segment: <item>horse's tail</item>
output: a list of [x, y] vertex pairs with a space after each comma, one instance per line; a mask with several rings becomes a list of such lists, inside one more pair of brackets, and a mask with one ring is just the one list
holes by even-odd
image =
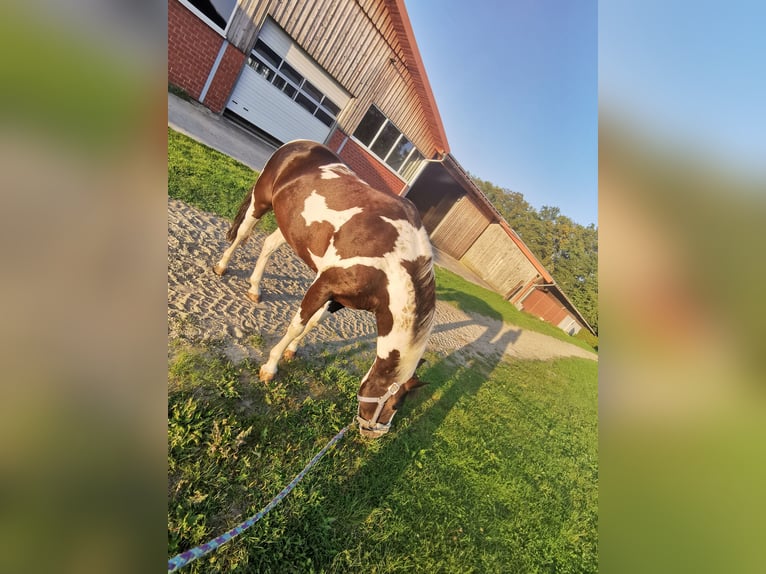
[[245, 197], [238, 209], [237, 213], [233, 222], [227, 233], [227, 238], [230, 243], [236, 239], [238, 230], [244, 219], [251, 204], [252, 197], [254, 192], [254, 186]]

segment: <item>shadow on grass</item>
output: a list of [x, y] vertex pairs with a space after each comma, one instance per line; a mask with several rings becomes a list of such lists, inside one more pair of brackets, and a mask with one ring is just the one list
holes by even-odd
[[503, 320], [502, 315], [480, 298], [473, 296], [451, 288], [440, 287], [438, 290], [438, 296], [441, 300], [455, 304], [461, 311], [468, 312], [477, 313], [484, 316], [501, 321]]
[[[268, 552], [290, 554], [289, 547], [295, 544], [295, 533], [305, 533], [312, 540], [304, 552], [310, 556], [312, 571], [343, 570], [337, 562], [337, 554], [347, 549], [350, 541], [356, 540], [372, 516], [380, 515], [395, 487], [400, 486], [400, 479], [414, 461], [412, 453], [430, 449], [436, 444], [436, 432], [459, 401], [477, 394], [500, 361], [503, 354], [482, 355], [482, 349], [496, 345], [506, 346], [518, 338], [520, 330], [504, 330], [500, 321], [498, 329], [489, 328], [473, 343], [423, 367], [418, 374], [421, 379], [431, 381], [428, 386], [411, 394], [396, 417], [391, 432], [376, 443], [371, 443], [360, 437], [355, 426], [332, 456], [332, 462], [323, 462], [339, 472], [348, 472], [348, 458], [356, 456], [363, 461], [353, 473], [335, 477], [336, 482], [310, 482], [306, 488], [320, 489], [323, 499], [320, 506], [291, 506], [289, 518], [281, 534], [269, 541]], [[477, 298], [460, 294], [459, 298], [469, 310], [482, 309], [487, 305]], [[250, 548], [251, 559], [262, 564], [264, 548]], [[347, 403], [339, 407], [351, 417], [357, 404], [350, 396]], [[300, 570], [299, 565], [285, 565], [285, 571]], [[339, 354], [338, 359], [348, 358], [354, 354], [350, 352]], [[423, 403], [436, 395], [432, 404], [425, 408]], [[487, 307], [486, 313], [492, 316], [492, 310]], [[444, 325], [447, 330], [454, 326]], [[350, 517], [348, 508], [353, 508]]]

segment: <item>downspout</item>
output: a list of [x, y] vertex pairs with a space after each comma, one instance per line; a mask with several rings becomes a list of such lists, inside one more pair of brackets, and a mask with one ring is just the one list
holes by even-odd
[[219, 49], [217, 56], [213, 64], [199, 97], [199, 101], [204, 104], [208, 91], [213, 81], [228, 46], [228, 42], [224, 37], [222, 44]]

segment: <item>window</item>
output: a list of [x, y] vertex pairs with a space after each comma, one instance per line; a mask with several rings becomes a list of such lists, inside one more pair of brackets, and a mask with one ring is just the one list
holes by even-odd
[[256, 58], [252, 56], [248, 58], [248, 65], [269, 82], [274, 76], [274, 72], [265, 64]]
[[383, 115], [375, 106], [371, 106], [355, 131], [353, 136], [390, 167], [394, 171], [407, 181], [411, 179], [423, 159], [422, 155], [415, 147], [390, 120]]
[[280, 67], [279, 71], [289, 80], [293, 82], [296, 86], [300, 86], [303, 81], [303, 77], [293, 68], [290, 65], [283, 61]]
[[401, 135], [398, 129], [392, 124], [392, 123], [387, 122], [374, 141], [369, 148], [379, 157], [385, 160], [389, 152]]
[[321, 102], [323, 107], [328, 110], [328, 112], [334, 116], [337, 116], [340, 111], [340, 108], [326, 96], [325, 96]]
[[237, 0], [184, 0], [184, 3], [193, 8], [193, 11], [202, 16], [210, 23], [224, 31], [237, 3]]
[[410, 181], [424, 158], [418, 150], [413, 148], [413, 149], [409, 157], [399, 171], [406, 181]]
[[322, 123], [329, 127], [333, 124], [341, 109], [318, 88], [307, 80], [294, 68], [286, 62], [271, 48], [259, 39], [256, 43], [247, 64], [260, 75]]
[[260, 40], [258, 40], [254, 48], [254, 52], [260, 56], [274, 68], [279, 68], [280, 62], [281, 64], [281, 59], [277, 53], [275, 52], [264, 43]]
[[354, 133], [354, 137], [358, 139], [360, 142], [369, 147], [371, 143], [380, 130], [380, 129], [387, 120], [384, 115], [373, 106], [368, 111]]
[[322, 92], [315, 87], [307, 79], [302, 86], [303, 91], [314, 99], [318, 103], [322, 101], [323, 96]]
[[298, 93], [295, 98], [296, 103], [298, 103], [302, 107], [308, 111], [313, 115], [317, 109], [317, 105], [313, 103], [311, 99], [306, 96], [302, 93]]
[[329, 127], [333, 124], [334, 118], [327, 113], [321, 109], [317, 109], [315, 116], [318, 119], [323, 123]]
[[400, 169], [414, 147], [414, 145], [402, 136], [399, 141], [393, 148], [386, 159], [386, 161], [393, 169], [398, 171]]
[[286, 83], [282, 89], [282, 91], [292, 99], [293, 99], [297, 92], [296, 88], [291, 84], [290, 83]]

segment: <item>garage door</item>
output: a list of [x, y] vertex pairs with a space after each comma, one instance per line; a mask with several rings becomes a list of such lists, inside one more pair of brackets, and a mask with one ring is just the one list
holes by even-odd
[[308, 139], [324, 142], [338, 114], [349, 101], [349, 94], [314, 61], [283, 31], [271, 19], [267, 19], [227, 104], [227, 108], [282, 142], [298, 139]]

